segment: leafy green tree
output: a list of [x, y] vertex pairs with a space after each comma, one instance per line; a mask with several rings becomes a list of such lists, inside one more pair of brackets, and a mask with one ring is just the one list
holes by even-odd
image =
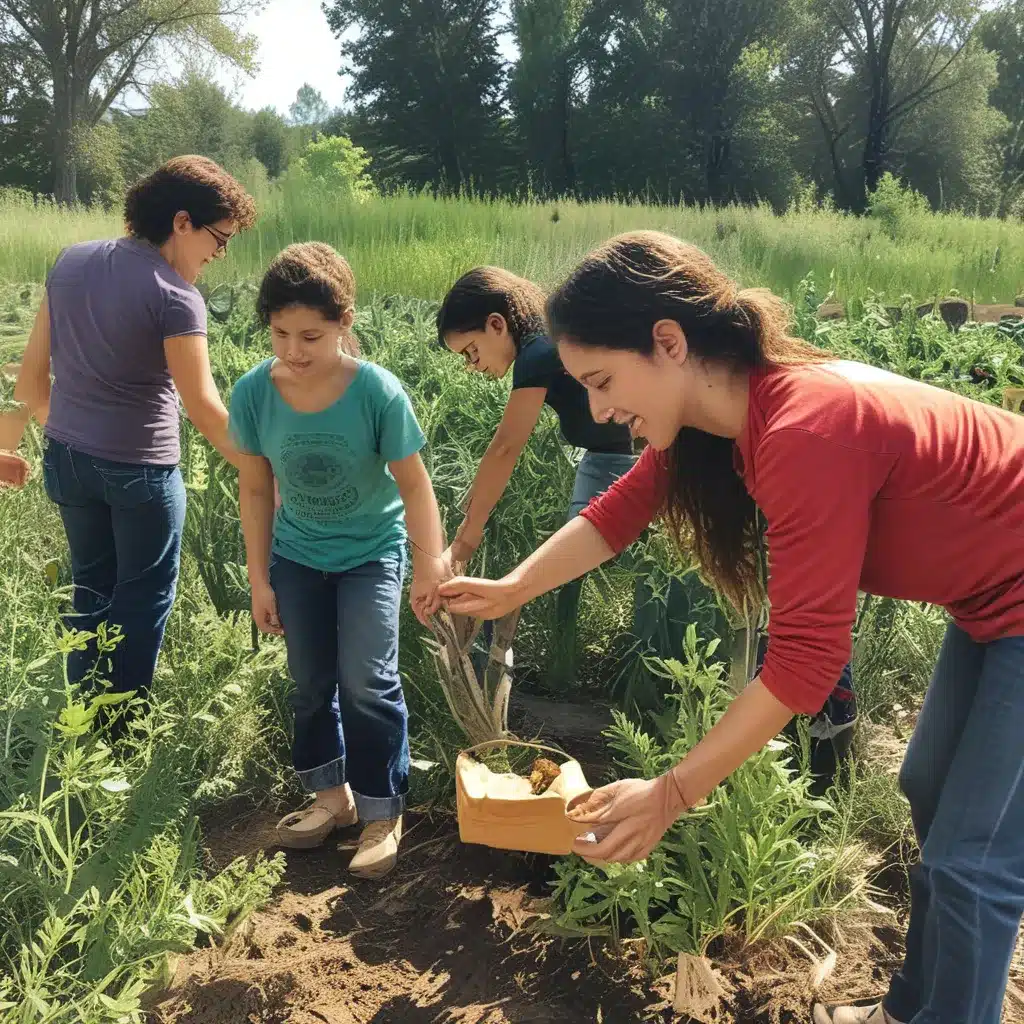
[[990, 95], [991, 104], [1005, 116], [1007, 124], [995, 147], [1000, 165], [1000, 191], [998, 209], [1000, 214], [1004, 214], [1024, 196], [1024, 0], [1012, 0], [985, 14], [979, 26], [978, 36], [980, 43], [997, 57], [997, 81]]
[[349, 94], [356, 107], [361, 136], [379, 159], [383, 152], [390, 167], [399, 167], [404, 178], [418, 185], [430, 183], [456, 188], [471, 181], [493, 183], [504, 159], [501, 144], [503, 66], [498, 51], [498, 32], [495, 22], [500, 0], [326, 0], [324, 7], [331, 29], [339, 36], [354, 28], [359, 32], [342, 42], [343, 69], [353, 75]]
[[966, 212], [990, 215], [999, 212], [1001, 195], [1001, 173], [1000, 145], [1007, 132], [1007, 118], [990, 103], [990, 93], [999, 81], [995, 55], [973, 45], [970, 52], [964, 55], [955, 92], [936, 95], [920, 105], [912, 117], [901, 120], [894, 130], [890, 150], [890, 164], [898, 175], [924, 195], [935, 209], [959, 208]]
[[584, 192], [651, 192], [662, 197], [720, 201], [752, 199], [770, 194], [784, 201], [793, 177], [787, 154], [789, 132], [779, 120], [778, 69], [782, 51], [774, 40], [784, 32], [790, 0], [591, 0], [573, 42], [574, 90], [579, 106], [575, 112], [576, 162]]
[[588, 13], [592, 10], [591, 0], [511, 0], [512, 24], [520, 55], [511, 76], [509, 92], [529, 165], [555, 193], [573, 193], [577, 185], [572, 134], [573, 110], [579, 105], [585, 70], [582, 38]]
[[0, 184], [35, 191], [46, 191], [50, 183], [51, 149], [47, 132], [52, 116], [52, 107], [48, 93], [45, 70], [29, 49], [15, 42], [0, 42]]
[[255, 40], [232, 27], [232, 18], [259, 8], [261, 0], [0, 0], [0, 43], [22, 47], [44, 68], [52, 99], [51, 137], [55, 198], [64, 204], [76, 200], [77, 145], [84, 132], [94, 127], [129, 86], [146, 86], [158, 76], [165, 47], [177, 48], [181, 53], [210, 53], [248, 71], [254, 66]]
[[291, 123], [297, 125], [318, 126], [326, 120], [330, 113], [330, 108], [320, 92], [305, 82], [297, 92], [295, 100], [289, 108]]
[[106, 118], [85, 133], [77, 145], [78, 185], [78, 196], [88, 202], [111, 207], [120, 205], [126, 189], [123, 154], [124, 139], [112, 119]]
[[791, 53], [790, 79], [817, 121], [829, 153], [837, 194], [846, 205], [863, 210], [867, 193], [875, 191], [884, 172], [893, 168], [893, 145], [902, 125], [925, 104], [941, 95], [949, 101], [976, 70], [970, 67], [971, 41], [982, 8], [979, 0], [805, 0], [795, 8]]
[[324, 136], [307, 144], [299, 161], [300, 169], [312, 182], [337, 196], [348, 195], [357, 198], [365, 198], [373, 192], [372, 181], [365, 172], [371, 161], [365, 150], [355, 145], [346, 136]]
[[249, 127], [247, 148], [264, 166], [270, 179], [279, 177], [287, 167], [292, 149], [292, 139], [287, 125], [273, 108], [269, 107], [259, 111], [253, 116]]
[[150, 92], [150, 107], [138, 116], [119, 117], [116, 122], [123, 139], [125, 175], [130, 181], [172, 156], [188, 153], [204, 155], [224, 165], [239, 164], [251, 155], [251, 116], [234, 104], [221, 86], [200, 69], [192, 67], [177, 82], [154, 85]]

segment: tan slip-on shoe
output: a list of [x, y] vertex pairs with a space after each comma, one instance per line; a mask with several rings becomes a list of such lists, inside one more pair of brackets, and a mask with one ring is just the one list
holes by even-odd
[[341, 811], [334, 813], [322, 803], [315, 801], [307, 807], [284, 816], [277, 824], [276, 831], [278, 840], [283, 846], [298, 849], [307, 849], [319, 846], [334, 829], [350, 827], [358, 822], [358, 816], [354, 803], [350, 798], [348, 807]]
[[349, 865], [349, 872], [359, 877], [372, 879], [385, 876], [395, 867], [402, 830], [402, 817], [368, 822], [362, 832], [358, 848]]

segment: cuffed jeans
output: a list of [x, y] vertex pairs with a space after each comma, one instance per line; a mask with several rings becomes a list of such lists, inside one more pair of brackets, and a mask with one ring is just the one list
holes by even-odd
[[885, 1001], [886, 1011], [896, 1019], [911, 1024], [999, 1024], [1009, 970], [1024, 906], [1024, 635], [980, 645], [951, 623], [900, 774], [901, 787], [908, 799], [921, 852], [920, 861], [911, 871], [911, 908], [904, 963], [893, 979]]
[[[111, 657], [110, 682], [115, 692], [135, 691], [144, 696], [150, 689], [166, 624], [175, 598], [186, 504], [185, 486], [178, 467], [120, 463], [93, 457], [48, 437], [43, 462], [44, 486], [49, 497], [59, 507], [70, 551], [73, 583], [73, 613], [65, 617], [67, 627], [92, 632], [103, 622], [120, 627], [122, 637]], [[73, 652], [69, 659], [69, 675], [73, 681], [82, 682], [96, 665], [97, 652], [93, 643], [87, 650]], [[119, 732], [124, 719], [119, 719], [115, 730]]]
[[396, 557], [367, 563], [341, 573], [327, 573], [274, 555], [269, 574], [285, 636], [289, 669], [295, 684], [292, 700], [294, 711], [293, 765], [305, 791], [314, 793], [349, 783], [361, 821], [396, 819], [403, 811], [409, 771], [408, 716], [398, 669], [399, 616], [404, 572], [404, 553]]

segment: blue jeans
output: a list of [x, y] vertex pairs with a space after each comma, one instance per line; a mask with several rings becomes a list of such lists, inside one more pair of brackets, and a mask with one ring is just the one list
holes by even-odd
[[361, 821], [396, 819], [403, 811], [409, 771], [408, 715], [398, 669], [399, 617], [404, 571], [404, 553], [394, 558], [371, 562], [341, 573], [325, 572], [273, 555], [269, 572], [285, 637], [289, 669], [295, 683], [292, 701], [294, 712], [293, 765], [306, 792], [317, 792], [349, 783]]
[[1024, 635], [979, 645], [952, 623], [947, 629], [939, 659], [901, 770], [900, 785], [909, 801], [921, 852], [920, 863], [912, 869], [910, 914], [904, 963], [892, 980], [884, 1007], [897, 1020], [914, 1024], [999, 1024], [1010, 964], [1024, 908]]
[[[185, 486], [177, 466], [136, 465], [99, 459], [48, 438], [43, 460], [43, 475], [46, 492], [59, 508], [69, 545], [74, 588], [73, 613], [65, 617], [66, 626], [92, 632], [103, 622], [120, 628], [122, 638], [112, 654], [109, 678], [114, 691], [146, 694], [150, 688], [166, 624], [175, 598], [186, 504]], [[71, 654], [68, 671], [73, 681], [82, 681], [96, 665], [95, 644], [86, 651]]]

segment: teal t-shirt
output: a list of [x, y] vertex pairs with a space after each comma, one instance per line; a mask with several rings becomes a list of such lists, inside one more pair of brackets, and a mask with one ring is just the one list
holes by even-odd
[[308, 567], [339, 573], [379, 558], [399, 556], [406, 539], [404, 507], [394, 478], [386, 465], [417, 453], [426, 443], [409, 398], [394, 374], [374, 364], [360, 360], [358, 371], [339, 400], [318, 413], [298, 413], [282, 397], [270, 375], [273, 357], [254, 367], [236, 382], [230, 398], [230, 426], [237, 444], [247, 453], [268, 458], [278, 483], [282, 503], [274, 518], [272, 552]]

